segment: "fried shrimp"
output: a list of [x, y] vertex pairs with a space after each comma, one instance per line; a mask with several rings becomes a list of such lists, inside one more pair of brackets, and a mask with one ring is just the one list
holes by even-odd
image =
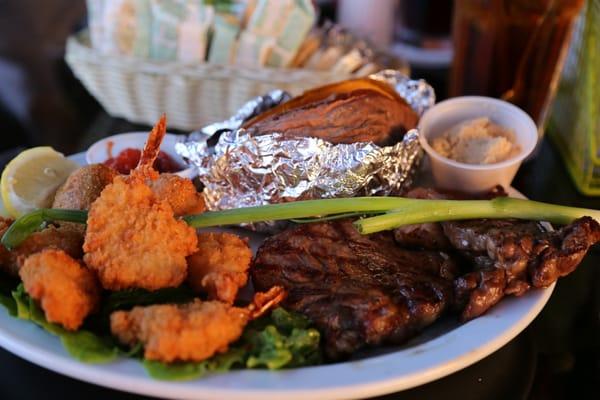
[[239, 288], [243, 287], [247, 283], [248, 275], [248, 270], [252, 257], [252, 253], [246, 241], [231, 233], [208, 233], [198, 233], [198, 251], [188, 258], [188, 282], [193, 289], [200, 292], [207, 292], [210, 299], [214, 299], [233, 304]]
[[26, 292], [35, 300], [39, 302], [48, 321], [62, 325], [65, 329], [73, 331], [78, 329], [89, 314], [97, 308], [100, 300], [100, 288], [96, 278], [93, 273], [63, 251], [50, 249], [28, 256], [19, 272]]
[[152, 162], [158, 153], [161, 141], [166, 131], [164, 116], [151, 132], [141, 157], [140, 164], [129, 176], [117, 176], [102, 192], [100, 196], [91, 206], [89, 211], [84, 246], [84, 262], [97, 273], [103, 287], [112, 290], [131, 288], [142, 288], [150, 290], [177, 286], [183, 282], [187, 275], [187, 257], [196, 251], [197, 241], [195, 230], [182, 221], [175, 218], [172, 207], [167, 202], [156, 197], [146, 182], [158, 178], [158, 173], [152, 169]]
[[135, 307], [130, 311], [119, 311], [112, 313], [110, 319], [111, 331], [122, 343], [132, 346], [140, 342], [144, 345], [145, 359], [167, 362], [184, 361], [201, 361], [209, 358], [216, 354], [227, 351], [229, 344], [239, 339], [246, 325], [249, 321], [258, 317], [282, 301], [286, 292], [280, 287], [274, 287], [264, 293], [257, 293], [252, 304], [244, 308], [236, 307], [216, 301], [202, 301], [197, 299], [190, 303], [178, 305], [157, 305], [142, 307]]
[[175, 216], [181, 216], [191, 214], [198, 214], [204, 212], [206, 208], [203, 195], [197, 191], [191, 180], [169, 173], [163, 173], [155, 180], [148, 181], [148, 183], [156, 197], [167, 201], [171, 206], [174, 212]]
[[[83, 240], [81, 233], [65, 227], [56, 227], [52, 226], [46, 228], [41, 231], [33, 233], [18, 246], [14, 250], [10, 251], [0, 244], [0, 268], [10, 275], [17, 276], [19, 269], [27, 257], [48, 248], [62, 250], [74, 258], [81, 258], [83, 254], [82, 248]], [[0, 218], [0, 238], [12, 223], [14, 220]]]

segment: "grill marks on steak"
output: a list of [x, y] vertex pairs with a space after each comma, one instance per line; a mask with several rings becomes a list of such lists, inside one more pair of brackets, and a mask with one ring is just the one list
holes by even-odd
[[[556, 231], [548, 232], [537, 222], [518, 220], [488, 220], [484, 219], [415, 225], [399, 228], [394, 231], [394, 236], [399, 245], [458, 252], [468, 263], [471, 270], [455, 281], [455, 299], [463, 321], [472, 319], [482, 314], [498, 302], [505, 295], [522, 295], [532, 287], [547, 287], [559, 278], [572, 272], [581, 261], [591, 246], [600, 241], [600, 225], [590, 217], [583, 217]], [[450, 199], [465, 198], [459, 194], [438, 192], [432, 189], [417, 188], [406, 194], [409, 198]], [[507, 195], [501, 188], [496, 188], [491, 192], [478, 198], [490, 198]]]
[[[430, 324], [450, 307], [459, 313], [461, 320], [466, 321], [481, 315], [507, 295], [521, 295], [532, 287], [546, 287], [575, 269], [591, 246], [600, 241], [600, 226], [593, 218], [583, 217], [556, 231], [546, 232], [539, 223], [517, 220], [474, 220], [415, 225], [369, 236], [361, 236], [349, 221], [307, 224], [284, 231], [266, 240], [257, 253], [252, 271], [255, 287], [263, 291], [275, 285], [283, 285], [289, 293], [285, 306], [308, 316], [322, 332], [328, 357], [335, 359], [347, 355], [364, 346], [402, 342]], [[420, 198], [457, 198], [454, 194], [441, 194], [429, 189], [415, 189], [408, 196]], [[491, 197], [505, 194], [502, 190], [496, 190]]]
[[474, 266], [477, 271], [469, 273], [455, 281], [455, 297], [462, 311], [461, 320], [467, 320], [477, 317], [494, 305], [505, 295], [522, 295], [533, 286], [537, 288], [548, 287], [559, 278], [572, 272], [581, 261], [591, 246], [600, 241], [600, 225], [590, 217], [583, 217], [556, 231], [546, 232], [537, 224], [525, 221], [501, 220], [479, 220], [443, 223], [443, 230], [454, 247], [472, 256], [475, 261]]
[[437, 319], [451, 303], [453, 290], [452, 282], [457, 272], [456, 264], [448, 255], [438, 252], [406, 250], [397, 246], [389, 232], [370, 236], [360, 235], [349, 221], [332, 222], [301, 225], [268, 238], [258, 252], [252, 270], [254, 286], [259, 290], [276, 285], [283, 285], [289, 293], [284, 305], [291, 309], [307, 315], [324, 335], [325, 347], [328, 356], [334, 359], [350, 354], [364, 346], [403, 342]]
[[[435, 250], [451, 250], [453, 247], [443, 230], [441, 224], [437, 223], [423, 223], [425, 224], [407, 225], [394, 230], [394, 236], [397, 242], [403, 246], [411, 248], [421, 248]], [[496, 197], [506, 196], [507, 194], [501, 186], [497, 186], [490, 191], [474, 198], [472, 195], [468, 197], [461, 193], [453, 192], [442, 192], [429, 188], [418, 187], [408, 192], [405, 197], [419, 199], [490, 199]]]
[[545, 238], [545, 231], [539, 224], [530, 221], [510, 220], [485, 220], [478, 220], [442, 223], [442, 228], [453, 248], [460, 251], [466, 258], [471, 259], [474, 268], [478, 270], [499, 269], [504, 272], [505, 290], [506, 294], [521, 295], [530, 288], [527, 275], [527, 268], [533, 256], [537, 242]]

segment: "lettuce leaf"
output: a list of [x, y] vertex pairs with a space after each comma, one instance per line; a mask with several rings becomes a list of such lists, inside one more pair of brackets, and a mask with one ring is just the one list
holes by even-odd
[[176, 381], [197, 379], [209, 373], [227, 372], [235, 366], [243, 366], [246, 356], [246, 351], [241, 348], [233, 348], [223, 354], [217, 355], [206, 361], [194, 363], [193, 362], [169, 364], [161, 362], [148, 360], [143, 360], [143, 365], [147, 373], [154, 379], [167, 380], [176, 380]]
[[99, 336], [92, 332], [85, 330], [81, 330], [74, 332], [67, 331], [59, 325], [48, 322], [45, 317], [43, 312], [27, 294], [22, 284], [12, 292], [12, 296], [16, 304], [16, 316], [21, 319], [29, 320], [55, 336], [58, 336], [67, 352], [74, 358], [82, 362], [91, 363], [107, 363], [116, 359], [120, 352], [112, 338]]
[[[141, 360], [143, 366], [151, 378], [163, 380], [189, 380], [199, 378], [209, 373], [225, 372], [235, 368], [260, 368], [277, 369], [319, 364], [322, 360], [319, 331], [310, 327], [310, 321], [300, 314], [289, 312], [282, 308], [277, 308], [270, 314], [250, 323], [239, 341], [232, 345], [228, 351], [201, 362], [179, 363], [170, 364], [148, 360]], [[48, 322], [39, 306], [27, 295], [21, 283], [10, 293], [15, 283], [5, 284], [0, 279], [0, 303], [6, 306], [13, 316], [30, 321], [59, 338], [64, 347], [70, 355], [81, 362], [92, 363], [105, 363], [113, 361], [119, 356], [142, 358], [143, 348], [140, 344], [126, 351], [122, 350], [109, 333], [103, 334], [104, 329], [94, 329], [94, 324], [87, 320], [84, 329], [72, 333], [58, 325]], [[189, 288], [181, 287], [150, 292], [139, 290], [131, 290], [109, 293], [103, 301], [103, 307], [96, 319], [102, 319], [117, 309], [129, 309], [137, 305], [143, 305], [189, 301], [194, 296]]]
[[144, 361], [143, 365], [149, 375], [155, 379], [168, 380], [187, 380], [200, 378], [208, 373], [223, 372], [237, 367], [277, 369], [319, 364], [323, 361], [320, 345], [320, 333], [315, 329], [310, 327], [310, 322], [300, 314], [289, 312], [282, 308], [277, 308], [271, 314], [251, 323], [246, 329], [240, 341], [231, 346], [227, 352], [198, 363], [178, 363], [168, 364], [155, 361]]

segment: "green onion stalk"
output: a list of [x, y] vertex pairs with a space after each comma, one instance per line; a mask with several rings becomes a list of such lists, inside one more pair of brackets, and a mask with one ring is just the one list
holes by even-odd
[[[311, 200], [219, 211], [211, 211], [196, 215], [191, 215], [181, 218], [193, 228], [211, 227], [280, 220], [291, 220], [297, 222], [311, 222], [348, 217], [358, 217], [354, 224], [361, 234], [368, 234], [412, 224], [481, 218], [498, 219], [514, 218], [549, 222], [562, 225], [584, 216], [589, 216], [600, 222], [600, 211], [596, 210], [556, 205], [527, 200], [504, 197], [487, 200], [443, 200], [413, 199], [398, 197], [357, 197], [349, 198]], [[62, 221], [86, 223], [87, 211], [54, 209], [40, 209], [18, 218], [4, 234], [0, 242], [8, 249], [16, 247], [32, 233], [40, 229], [49, 222]]]

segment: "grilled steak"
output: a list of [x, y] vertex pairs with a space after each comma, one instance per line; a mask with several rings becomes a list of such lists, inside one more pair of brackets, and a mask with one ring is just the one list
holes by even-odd
[[536, 222], [517, 220], [483, 220], [478, 220], [447, 222], [441, 224], [444, 233], [452, 247], [462, 252], [470, 258], [475, 260], [475, 266], [481, 270], [483, 266], [505, 269], [509, 280], [521, 278], [526, 275], [526, 271], [530, 256], [534, 250], [534, 246], [537, 240], [545, 237], [545, 230]]
[[[438, 223], [423, 223], [425, 224], [409, 225], [398, 228], [394, 230], [394, 236], [397, 242], [404, 247], [429, 249], [434, 250], [449, 250], [453, 248], [442, 228], [442, 225]], [[405, 196], [409, 198], [424, 199], [490, 199], [496, 197], [506, 196], [506, 193], [501, 186], [497, 186], [490, 191], [479, 195], [480, 196], [467, 195], [463, 193], [443, 191], [439, 191], [429, 188], [418, 187], [408, 192]]]
[[[405, 247], [420, 248], [458, 252], [463, 259], [468, 260], [468, 269], [473, 270], [455, 281], [455, 298], [462, 320], [469, 320], [482, 314], [498, 302], [505, 295], [522, 295], [532, 287], [547, 287], [559, 278], [573, 271], [591, 246], [600, 240], [600, 224], [586, 216], [555, 232], [546, 232], [538, 222], [518, 220], [486, 220], [454, 221], [406, 226], [394, 230], [394, 237], [398, 244]], [[433, 199], [453, 199], [466, 198], [464, 194], [457, 193], [439, 192], [432, 189], [416, 188], [407, 194], [407, 197]], [[501, 188], [497, 188], [489, 193], [483, 194], [477, 198], [490, 198], [507, 195]]]
[[538, 224], [527, 221], [501, 220], [479, 220], [443, 223], [443, 229], [453, 246], [461, 252], [471, 255], [475, 261], [473, 267], [479, 271], [470, 273], [455, 281], [455, 290], [456, 300], [462, 309], [461, 320], [468, 320], [479, 316], [495, 304], [505, 295], [521, 295], [532, 287], [547, 287], [559, 278], [572, 272], [582, 260], [589, 248], [600, 240], [600, 225], [590, 217], [583, 217], [554, 232], [544, 232]]
[[330, 358], [336, 359], [349, 354], [364, 346], [403, 342], [437, 319], [451, 303], [453, 290], [452, 283], [457, 271], [455, 262], [446, 253], [402, 249], [396, 245], [390, 232], [368, 236], [361, 236], [349, 221], [332, 222], [301, 225], [268, 238], [258, 252], [252, 268], [252, 276], [256, 290], [262, 290], [277, 285], [283, 285], [289, 293], [284, 306], [307, 315], [313, 321], [324, 336], [326, 352]]
[[497, 303], [505, 296], [506, 280], [506, 274], [504, 270], [496, 269], [488, 269], [470, 272], [456, 279], [454, 283], [455, 305], [459, 312], [461, 312], [460, 318], [464, 321], [480, 316]]
[[[583, 217], [556, 231], [547, 232], [538, 223], [518, 220], [470, 220], [418, 225], [368, 236], [361, 236], [348, 221], [306, 224], [282, 232], [266, 240], [258, 252], [252, 268], [253, 281], [257, 290], [265, 290], [275, 285], [282, 285], [289, 291], [286, 307], [307, 315], [323, 334], [326, 352], [330, 358], [337, 359], [366, 346], [405, 341], [439, 317], [446, 310], [451, 309], [459, 313], [461, 320], [466, 321], [481, 315], [507, 295], [521, 295], [532, 287], [546, 287], [574, 270], [591, 246], [600, 241], [600, 226], [593, 218]], [[418, 189], [410, 193], [413, 197], [430, 198], [456, 198], [454, 194], [441, 194], [428, 189]], [[498, 190], [492, 196], [504, 193]]]

